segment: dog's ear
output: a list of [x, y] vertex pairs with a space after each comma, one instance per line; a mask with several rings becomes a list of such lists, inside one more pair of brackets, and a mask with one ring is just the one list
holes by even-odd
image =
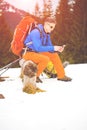
[[24, 75], [26, 75], [30, 78], [31, 78], [36, 75], [37, 69], [37, 65], [33, 63], [29, 62], [26, 66], [25, 64], [23, 71]]
[[29, 63], [29, 68], [33, 71], [31, 72], [35, 72], [36, 74], [37, 70], [37, 65], [34, 63]]

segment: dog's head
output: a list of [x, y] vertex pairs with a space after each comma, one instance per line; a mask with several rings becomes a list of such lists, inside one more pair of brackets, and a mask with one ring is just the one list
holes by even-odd
[[24, 75], [26, 75], [30, 78], [34, 77], [35, 75], [36, 77], [37, 67], [37, 66], [34, 62], [29, 61], [25, 62], [25, 64], [23, 70]]

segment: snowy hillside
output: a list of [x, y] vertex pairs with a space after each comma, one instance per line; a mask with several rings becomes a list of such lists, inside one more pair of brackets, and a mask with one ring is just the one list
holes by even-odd
[[10, 76], [4, 82], [0, 82], [0, 94], [3, 94], [5, 97], [5, 99], [0, 99], [0, 130], [87, 130], [87, 75], [86, 77], [87, 71], [87, 64], [79, 64], [73, 65], [74, 64], [67, 66], [65, 70], [66, 71], [66, 75], [71, 77], [72, 81], [71, 82], [67, 82], [59, 81], [56, 79], [47, 79], [46, 76], [40, 76], [43, 81], [43, 83], [37, 83], [37, 86], [47, 91], [42, 93], [37, 93], [33, 95], [30, 95], [21, 91], [23, 86], [20, 77], [19, 79], [20, 72], [20, 68], [13, 69], [9, 69], [6, 73], [3, 74], [6, 76]]
[[[8, 26], [12, 32], [13, 32], [15, 28], [20, 21], [23, 17], [24, 15], [25, 17], [26, 12], [23, 10], [17, 8], [7, 2], [6, 2], [3, 0], [1, 0], [0, 3], [0, 15], [3, 15], [5, 21]], [[0, 23], [2, 27], [2, 25], [5, 23]], [[2, 17], [1, 18], [2, 20]]]

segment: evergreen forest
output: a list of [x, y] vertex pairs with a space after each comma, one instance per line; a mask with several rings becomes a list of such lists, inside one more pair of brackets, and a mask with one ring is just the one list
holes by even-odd
[[[37, 18], [39, 22], [43, 22], [46, 17], [50, 16], [56, 18], [57, 23], [55, 29], [51, 35], [52, 41], [54, 45], [61, 45], [65, 44], [66, 46], [64, 51], [60, 54], [59, 54], [62, 60], [63, 61], [67, 60], [68, 61], [72, 64], [87, 63], [87, 6], [87, 0], [60, 0], [60, 1], [56, 7], [55, 13], [53, 10], [52, 5], [52, 0], [43, 0], [43, 10], [40, 10], [39, 4], [37, 3], [33, 12], [33, 16]], [[0, 13], [0, 67], [2, 67], [18, 58], [18, 57], [13, 54], [12, 53], [10, 50], [10, 46], [13, 36], [14, 30], [11, 29], [6, 21], [4, 14], [1, 10]], [[26, 14], [28, 14], [27, 11]]]

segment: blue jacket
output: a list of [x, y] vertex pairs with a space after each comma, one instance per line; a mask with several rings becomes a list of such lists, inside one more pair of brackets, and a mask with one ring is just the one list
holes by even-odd
[[24, 42], [25, 46], [26, 46], [36, 52], [54, 52], [54, 46], [53, 46], [50, 38], [50, 34], [45, 33], [44, 29], [42, 24], [38, 24], [38, 28], [42, 31], [40, 31], [37, 29], [36, 28], [31, 31], [29, 35], [28, 34]]

